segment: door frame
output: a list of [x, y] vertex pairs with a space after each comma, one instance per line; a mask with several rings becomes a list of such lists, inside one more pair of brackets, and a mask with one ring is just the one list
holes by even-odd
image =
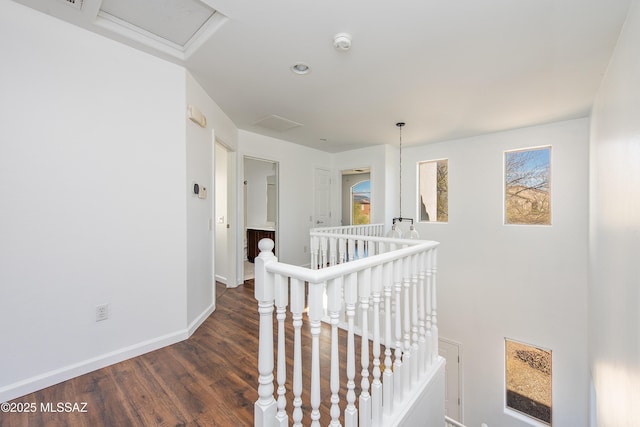
[[[276, 186], [275, 193], [275, 219], [274, 223], [275, 235], [275, 244], [274, 249], [276, 254], [280, 254], [279, 247], [280, 240], [279, 235], [280, 203], [280, 163], [278, 160], [268, 159], [250, 155], [243, 154], [241, 160], [241, 177], [238, 181], [241, 189], [238, 193], [242, 198], [241, 209], [239, 209], [238, 215], [241, 219], [238, 229], [238, 233], [242, 235], [238, 237], [238, 242], [245, 242], [247, 226], [246, 214], [247, 210], [246, 189], [245, 183], [246, 179], [245, 160], [259, 161], [273, 164], [275, 173], [275, 182]], [[239, 278], [244, 279], [244, 244], [242, 243], [238, 247], [239, 260], [238, 264], [240, 265]]]
[[[458, 358], [456, 365], [457, 369], [458, 397], [458, 417], [457, 421], [464, 423], [464, 408], [463, 377], [463, 347], [461, 343], [450, 339], [439, 336], [439, 341], [455, 347], [457, 348]], [[447, 366], [451, 366], [454, 364], [447, 361]], [[445, 382], [446, 382], [448, 378], [445, 378]], [[448, 369], [447, 372], [451, 372]]]
[[227, 205], [225, 221], [227, 225], [227, 242], [226, 251], [228, 255], [227, 263], [229, 267], [226, 276], [226, 287], [231, 288], [239, 286], [237, 278], [237, 259], [236, 238], [237, 228], [233, 224], [233, 220], [237, 217], [236, 213], [237, 207], [236, 193], [235, 189], [236, 185], [237, 168], [236, 163], [237, 153], [224, 141], [214, 136], [213, 153], [212, 181], [214, 190], [212, 199], [213, 209], [213, 213], [210, 226], [213, 232], [213, 240], [212, 244], [214, 253], [213, 268], [214, 289], [215, 288], [216, 274], [215, 266], [217, 253], [215, 249], [217, 240], [216, 225], [219, 214], [216, 210], [216, 193], [217, 183], [215, 178], [217, 173], [215, 152], [218, 145], [227, 152], [226, 173], [226, 199]]

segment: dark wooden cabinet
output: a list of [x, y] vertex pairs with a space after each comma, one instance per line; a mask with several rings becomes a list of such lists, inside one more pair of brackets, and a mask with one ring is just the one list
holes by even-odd
[[[275, 242], [275, 232], [276, 231], [272, 230], [251, 229], [247, 229], [247, 255], [248, 261], [253, 263], [255, 258], [259, 255], [259, 251], [258, 244], [261, 239], [265, 238], [269, 238]], [[275, 255], [275, 246], [273, 251]]]

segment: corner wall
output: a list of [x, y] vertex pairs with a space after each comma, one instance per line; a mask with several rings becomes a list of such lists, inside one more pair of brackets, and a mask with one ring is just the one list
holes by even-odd
[[[186, 172], [185, 143], [185, 71], [181, 68], [7, 0], [0, 2], [0, 53], [3, 57], [0, 105], [0, 285], [0, 322], [3, 332], [0, 359], [0, 401], [5, 401], [80, 374], [186, 338], [187, 217], [185, 204]], [[109, 319], [96, 323], [96, 305], [109, 303]]]
[[613, 56], [603, 80], [592, 113], [590, 193], [590, 277], [589, 294], [590, 366], [592, 378], [592, 427], [630, 427], [640, 425], [640, 310], [640, 266], [638, 255], [640, 244], [640, 102], [640, 86], [637, 79], [640, 74], [640, 3], [636, 0], [632, 4]]
[[[587, 426], [588, 406], [587, 330], [587, 201], [589, 120], [579, 119], [570, 121], [403, 149], [403, 203], [409, 216], [418, 216], [417, 177], [417, 161], [449, 158], [449, 223], [418, 223], [417, 228], [422, 238], [441, 242], [438, 257], [438, 308], [440, 336], [462, 343], [463, 355], [464, 424], [471, 426], [487, 423], [490, 427], [529, 425], [504, 413], [504, 337], [551, 349], [553, 353], [553, 427]], [[552, 144], [552, 226], [503, 226], [503, 150]]]

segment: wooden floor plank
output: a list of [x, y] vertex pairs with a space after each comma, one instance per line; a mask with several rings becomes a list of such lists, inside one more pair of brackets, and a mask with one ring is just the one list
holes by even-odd
[[[64, 426], [69, 427], [130, 426], [253, 426], [253, 406], [257, 398], [258, 371], [257, 366], [258, 332], [259, 320], [251, 282], [234, 289], [227, 289], [218, 283], [216, 310], [189, 339], [87, 374], [14, 400], [13, 402], [35, 402], [40, 410], [41, 403], [74, 402], [87, 402], [86, 413], [59, 413], [38, 411], [31, 414], [0, 414], [0, 427]], [[330, 374], [330, 327], [323, 323], [321, 337], [321, 376], [322, 386], [321, 425], [327, 425], [330, 420], [329, 382]], [[289, 313], [286, 325], [287, 347], [287, 387], [288, 409], [292, 408], [291, 378], [292, 374], [293, 330]], [[303, 372], [303, 392], [304, 424], [309, 424], [310, 370], [306, 368]], [[305, 366], [309, 366], [311, 358], [311, 344], [308, 321], [303, 328], [302, 356]], [[343, 410], [346, 405], [346, 378], [343, 370], [341, 374], [340, 405]], [[341, 330], [339, 338], [341, 343], [340, 359], [345, 362], [346, 334]], [[361, 365], [356, 354], [356, 390], [359, 391]], [[356, 349], [360, 341], [356, 336]]]

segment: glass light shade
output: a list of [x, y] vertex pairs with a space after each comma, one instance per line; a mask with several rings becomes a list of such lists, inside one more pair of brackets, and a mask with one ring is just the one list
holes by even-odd
[[387, 237], [394, 238], [398, 238], [398, 239], [402, 238], [402, 234], [399, 228], [396, 224], [393, 224], [390, 231], [387, 233]]
[[413, 224], [410, 226], [408, 237], [410, 239], [416, 239], [416, 240], [420, 238], [419, 234], [415, 228]]

